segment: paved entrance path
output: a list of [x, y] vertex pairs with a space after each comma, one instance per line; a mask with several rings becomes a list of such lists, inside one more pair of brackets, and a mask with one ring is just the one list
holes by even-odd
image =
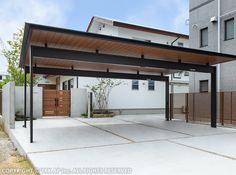
[[132, 174], [143, 175], [169, 175], [173, 174], [178, 175], [200, 175], [208, 174], [221, 175], [227, 173], [227, 175], [235, 175], [236, 171], [236, 129], [221, 128], [213, 129], [206, 125], [192, 124], [188, 124], [177, 120], [168, 122], [164, 120], [164, 116], [160, 115], [124, 115], [113, 118], [101, 119], [63, 118], [43, 119], [34, 121], [35, 143], [29, 144], [29, 130], [21, 127], [23, 123], [17, 122], [16, 130], [12, 130], [13, 134], [16, 138], [31, 161], [38, 168], [67, 168], [65, 169], [53, 169], [51, 170], [66, 171], [75, 168], [90, 168], [88, 170], [92, 170], [92, 168], [127, 168], [132, 169]]

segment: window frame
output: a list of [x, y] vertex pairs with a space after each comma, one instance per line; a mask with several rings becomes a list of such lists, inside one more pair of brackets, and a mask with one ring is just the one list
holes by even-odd
[[68, 81], [63, 81], [62, 84], [62, 90], [68, 90]]
[[[206, 27], [201, 29], [200, 30], [200, 46], [201, 48], [206, 47], [208, 46], [209, 42], [208, 38], [209, 39], [208, 31], [208, 27]], [[203, 31], [206, 30], [207, 32], [207, 44], [203, 45]]]
[[66, 90], [71, 90], [71, 88], [74, 88], [74, 79], [70, 79], [69, 81], [68, 79], [68, 89]]
[[190, 72], [189, 71], [185, 71], [184, 74], [184, 76], [189, 77], [190, 76]]
[[[155, 81], [153, 80], [148, 80], [148, 91], [155, 91]], [[152, 84], [154, 85], [151, 85]], [[152, 87], [152, 88], [151, 89], [151, 87]]]
[[[131, 86], [132, 90], [139, 90], [139, 80], [132, 80], [132, 88]], [[137, 84], [134, 83], [137, 82]], [[136, 87], [138, 88], [135, 88]]]
[[[234, 17], [231, 18], [224, 21], [224, 31], [225, 29], [224, 33], [224, 37], [225, 41], [231, 40], [235, 38], [234, 36], [235, 34], [234, 29], [235, 25], [234, 27], [235, 24], [234, 21]], [[231, 21], [233, 21], [233, 37], [228, 38], [227, 35], [227, 23]]]
[[[199, 83], [199, 92], [202, 93], [208, 93], [209, 91], [209, 80], [200, 80]], [[203, 82], [207, 82], [207, 90], [205, 91], [203, 91], [201, 87], [202, 87], [201, 84], [201, 83], [205, 83]]]

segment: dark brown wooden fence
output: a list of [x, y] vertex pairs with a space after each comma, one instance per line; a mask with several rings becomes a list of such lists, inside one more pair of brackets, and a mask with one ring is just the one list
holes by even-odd
[[[184, 120], [189, 121], [210, 122], [211, 110], [211, 97], [210, 93], [190, 93], [186, 94], [171, 94], [170, 101], [170, 114], [175, 118], [182, 114]], [[218, 108], [217, 115], [218, 123], [221, 123], [222, 125], [227, 124], [232, 124], [236, 125], [236, 92], [219, 92], [217, 95], [217, 102]]]

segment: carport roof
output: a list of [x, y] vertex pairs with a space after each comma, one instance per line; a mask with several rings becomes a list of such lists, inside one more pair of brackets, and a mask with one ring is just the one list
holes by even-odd
[[[235, 60], [236, 56], [232, 55], [219, 53], [186, 48], [167, 45], [147, 42], [111, 36], [83, 32], [74, 30], [34, 24], [26, 23], [25, 28], [20, 60], [20, 66], [24, 67], [29, 65], [29, 56], [30, 46], [33, 46], [32, 52], [37, 53], [33, 55], [34, 59], [34, 65], [40, 67], [61, 68], [65, 69], [94, 70], [105, 71], [107, 70], [117, 72], [130, 72], [157, 73], [170, 73], [171, 68], [165, 67], [155, 67], [139, 64], [143, 59], [152, 61], [155, 60], [166, 61], [172, 63], [181, 63], [193, 65], [208, 66]], [[113, 57], [118, 60], [121, 58], [128, 58], [135, 63], [125, 65], [117, 63], [113, 63]], [[108, 59], [108, 55], [110, 59], [108, 62], [102, 61], [104, 57]], [[61, 54], [64, 50], [69, 54], [65, 55]], [[87, 58], [91, 57], [95, 58], [92, 60]], [[97, 55], [101, 57], [94, 57]]]

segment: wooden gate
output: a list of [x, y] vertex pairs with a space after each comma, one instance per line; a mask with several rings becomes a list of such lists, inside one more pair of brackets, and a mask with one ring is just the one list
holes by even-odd
[[70, 114], [70, 91], [64, 90], [43, 90], [43, 115], [46, 116], [69, 116]]

